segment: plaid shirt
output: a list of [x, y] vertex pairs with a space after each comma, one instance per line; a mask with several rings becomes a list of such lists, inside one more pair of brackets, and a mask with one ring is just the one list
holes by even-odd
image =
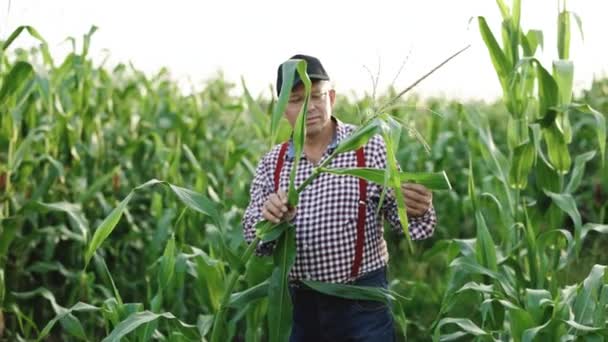
[[[290, 280], [312, 280], [341, 283], [351, 281], [350, 272], [354, 260], [359, 193], [358, 177], [335, 175], [323, 173], [318, 177], [301, 193], [295, 217], [292, 223], [296, 228], [296, 259], [289, 275]], [[397, 204], [392, 191], [387, 191], [380, 214], [376, 215], [382, 189], [380, 185], [368, 181], [363, 257], [359, 274], [363, 275], [387, 264], [388, 254], [386, 243], [383, 237], [383, 225], [382, 216], [390, 222], [394, 230], [403, 234], [397, 210]], [[260, 160], [250, 191], [250, 202], [242, 220], [245, 239], [249, 244], [255, 237], [255, 224], [263, 219], [262, 210], [263, 204], [274, 191], [274, 173], [281, 145], [277, 145]], [[421, 217], [409, 217], [409, 231], [412, 239], [423, 239], [432, 235], [436, 224], [436, 216], [433, 206]], [[386, 146], [381, 136], [375, 135], [364, 147], [366, 167], [378, 168], [382, 169], [386, 168]], [[294, 146], [290, 143], [280, 177], [279, 188], [287, 192], [290, 172], [295, 156]], [[334, 118], [337, 124], [336, 134], [321, 160], [328, 157], [339, 142], [353, 132], [354, 126], [345, 124]], [[348, 168], [357, 166], [356, 153], [353, 151], [339, 154], [328, 167], [334, 168]], [[296, 187], [312, 174], [314, 165], [302, 154], [295, 179]], [[259, 245], [257, 253], [262, 255], [271, 253], [274, 242]]]

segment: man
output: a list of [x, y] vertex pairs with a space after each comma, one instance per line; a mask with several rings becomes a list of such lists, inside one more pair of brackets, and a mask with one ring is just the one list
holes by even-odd
[[[288, 208], [286, 192], [289, 182], [289, 175], [295, 156], [292, 141], [276, 146], [261, 159], [252, 184], [250, 203], [243, 218], [244, 236], [249, 243], [255, 238], [255, 224], [262, 219], [278, 222], [287, 219], [296, 227], [296, 261], [289, 274], [291, 295], [293, 304], [293, 323], [291, 341], [393, 341], [393, 321], [388, 307], [380, 302], [343, 299], [322, 294], [305, 287], [299, 281], [312, 280], [370, 286], [387, 287], [386, 268], [388, 257], [386, 243], [383, 237], [383, 217], [398, 231], [402, 231], [393, 191], [387, 192], [380, 214], [376, 215], [382, 187], [353, 177], [322, 174], [301, 193], [298, 208]], [[318, 58], [305, 55], [296, 55], [291, 58], [307, 60], [307, 72], [312, 81], [311, 97], [309, 102], [305, 144], [296, 175], [296, 187], [312, 174], [313, 168], [330, 155], [339, 142], [353, 132], [356, 127], [343, 123], [331, 115], [337, 94], [329, 82], [329, 77]], [[433, 234], [437, 219], [432, 204], [432, 193], [422, 185], [404, 184], [403, 189], [409, 220], [409, 231], [412, 239], [424, 239]], [[386, 148], [381, 136], [375, 136], [360, 150], [339, 154], [328, 167], [339, 168], [362, 166], [386, 169]], [[293, 127], [305, 97], [304, 88], [297, 74], [285, 113], [286, 118]], [[271, 253], [273, 243], [260, 245], [259, 253]], [[278, 68], [277, 93], [282, 87], [282, 68]]]

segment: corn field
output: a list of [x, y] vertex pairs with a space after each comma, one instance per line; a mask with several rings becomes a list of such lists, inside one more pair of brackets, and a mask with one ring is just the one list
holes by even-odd
[[[5, 41], [0, 41], [0, 341], [286, 341], [292, 318], [286, 278], [295, 253], [294, 231], [288, 223], [259, 222], [257, 239], [248, 246], [243, 237], [241, 218], [249, 200], [249, 188], [258, 160], [273, 145], [289, 138], [292, 128], [282, 118], [294, 74], [298, 72], [310, 95], [310, 84], [303, 61], [284, 64], [284, 90], [279, 98], [252, 98], [244, 80], [238, 86], [219, 77], [208, 82], [204, 90], [184, 95], [166, 69], [148, 76], [129, 63], [111, 67], [94, 64], [88, 49], [94, 42], [95, 26], [72, 45], [74, 50], [61, 61], [54, 59], [42, 32], [22, 25]], [[579, 39], [584, 19], [567, 10], [566, 1], [559, 1], [557, 42], [544, 41], [541, 30], [524, 30], [520, 24], [521, 0], [496, 1], [503, 20], [500, 32], [493, 32], [483, 16], [474, 19], [493, 65], [503, 94], [497, 103], [459, 102], [439, 98], [424, 101], [391, 88], [382, 94], [354, 99], [339, 96], [334, 112], [340, 120], [359, 125], [359, 129], [336, 149], [337, 153], [354, 150], [378, 133], [384, 137], [389, 151], [388, 169], [332, 169], [320, 164], [315, 175], [325, 172], [361, 177], [399, 191], [401, 181], [415, 181], [434, 189], [434, 205], [439, 221], [434, 238], [416, 243], [385, 231], [390, 257], [388, 291], [333, 284], [309, 282], [318, 291], [345, 297], [389, 302], [400, 341], [604, 341], [608, 334], [608, 255], [601, 246], [608, 241], [608, 170], [606, 164], [608, 79], [598, 79], [578, 96], [573, 93], [574, 64], [570, 59], [570, 39]], [[304, 143], [307, 98], [293, 132], [297, 155]], [[277, 240], [274, 256], [260, 257], [253, 253], [258, 242]], [[39, 42], [29, 50], [11, 48], [14, 41], [28, 34]], [[294, 206], [306, 184], [295, 184], [293, 168], [288, 201]], [[551, 65], [544, 64], [535, 57], [541, 49], [556, 51]], [[399, 217], [406, 223], [407, 216], [402, 202]], [[243, 89], [243, 96], [230, 95], [234, 88]]]

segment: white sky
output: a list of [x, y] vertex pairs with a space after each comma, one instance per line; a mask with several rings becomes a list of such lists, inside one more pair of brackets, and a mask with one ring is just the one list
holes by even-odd
[[[236, 81], [240, 90], [240, 77], [244, 76], [249, 88], [255, 94], [270, 95], [269, 87], [275, 83], [277, 66], [293, 54], [306, 53], [320, 58], [339, 91], [345, 93], [371, 91], [370, 76], [364, 66], [377, 73], [380, 58], [380, 86], [381, 90], [393, 80], [402, 62], [410, 56], [395, 85], [401, 90], [453, 52], [470, 43], [472, 47], [422, 83], [415, 90], [424, 96], [441, 95], [462, 99], [492, 99], [500, 94], [500, 88], [486, 49], [479, 35], [476, 21], [468, 24], [470, 17], [484, 15], [496, 34], [500, 25], [500, 15], [496, 2], [491, 0], [347, 1], [310, 0], [301, 2], [273, 0], [160, 1], [108, 0], [0, 0], [0, 38], [5, 39], [19, 25], [33, 25], [49, 43], [56, 61], [62, 58], [72, 46], [64, 40], [68, 35], [80, 39], [93, 24], [99, 27], [92, 40], [92, 54], [100, 61], [106, 48], [110, 54], [110, 63], [132, 61], [138, 69], [151, 73], [164, 66], [169, 67], [174, 78], [185, 84], [191, 82], [198, 86], [222, 69], [227, 79]], [[608, 0], [570, 0], [567, 7], [581, 16], [585, 40], [575, 31], [572, 36], [571, 57], [575, 63], [575, 88], [587, 88], [594, 77], [608, 76], [608, 20]], [[557, 57], [556, 38], [557, 0], [523, 0], [522, 23], [524, 29], [542, 29], [545, 35], [545, 50], [541, 58], [546, 68], [550, 68], [550, 61]], [[14, 46], [30, 47], [34, 41], [22, 35]]]

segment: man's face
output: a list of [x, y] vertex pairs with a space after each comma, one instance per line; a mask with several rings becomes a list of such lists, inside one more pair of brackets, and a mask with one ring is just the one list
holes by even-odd
[[[330, 82], [324, 81], [313, 81], [311, 91], [311, 97], [308, 105], [307, 128], [307, 136], [314, 136], [320, 133], [325, 127], [331, 123], [331, 117], [335, 99], [335, 90], [331, 88]], [[299, 84], [291, 92], [287, 107], [285, 114], [290, 124], [294, 127], [296, 122], [297, 117], [305, 99], [305, 90], [303, 85]]]

